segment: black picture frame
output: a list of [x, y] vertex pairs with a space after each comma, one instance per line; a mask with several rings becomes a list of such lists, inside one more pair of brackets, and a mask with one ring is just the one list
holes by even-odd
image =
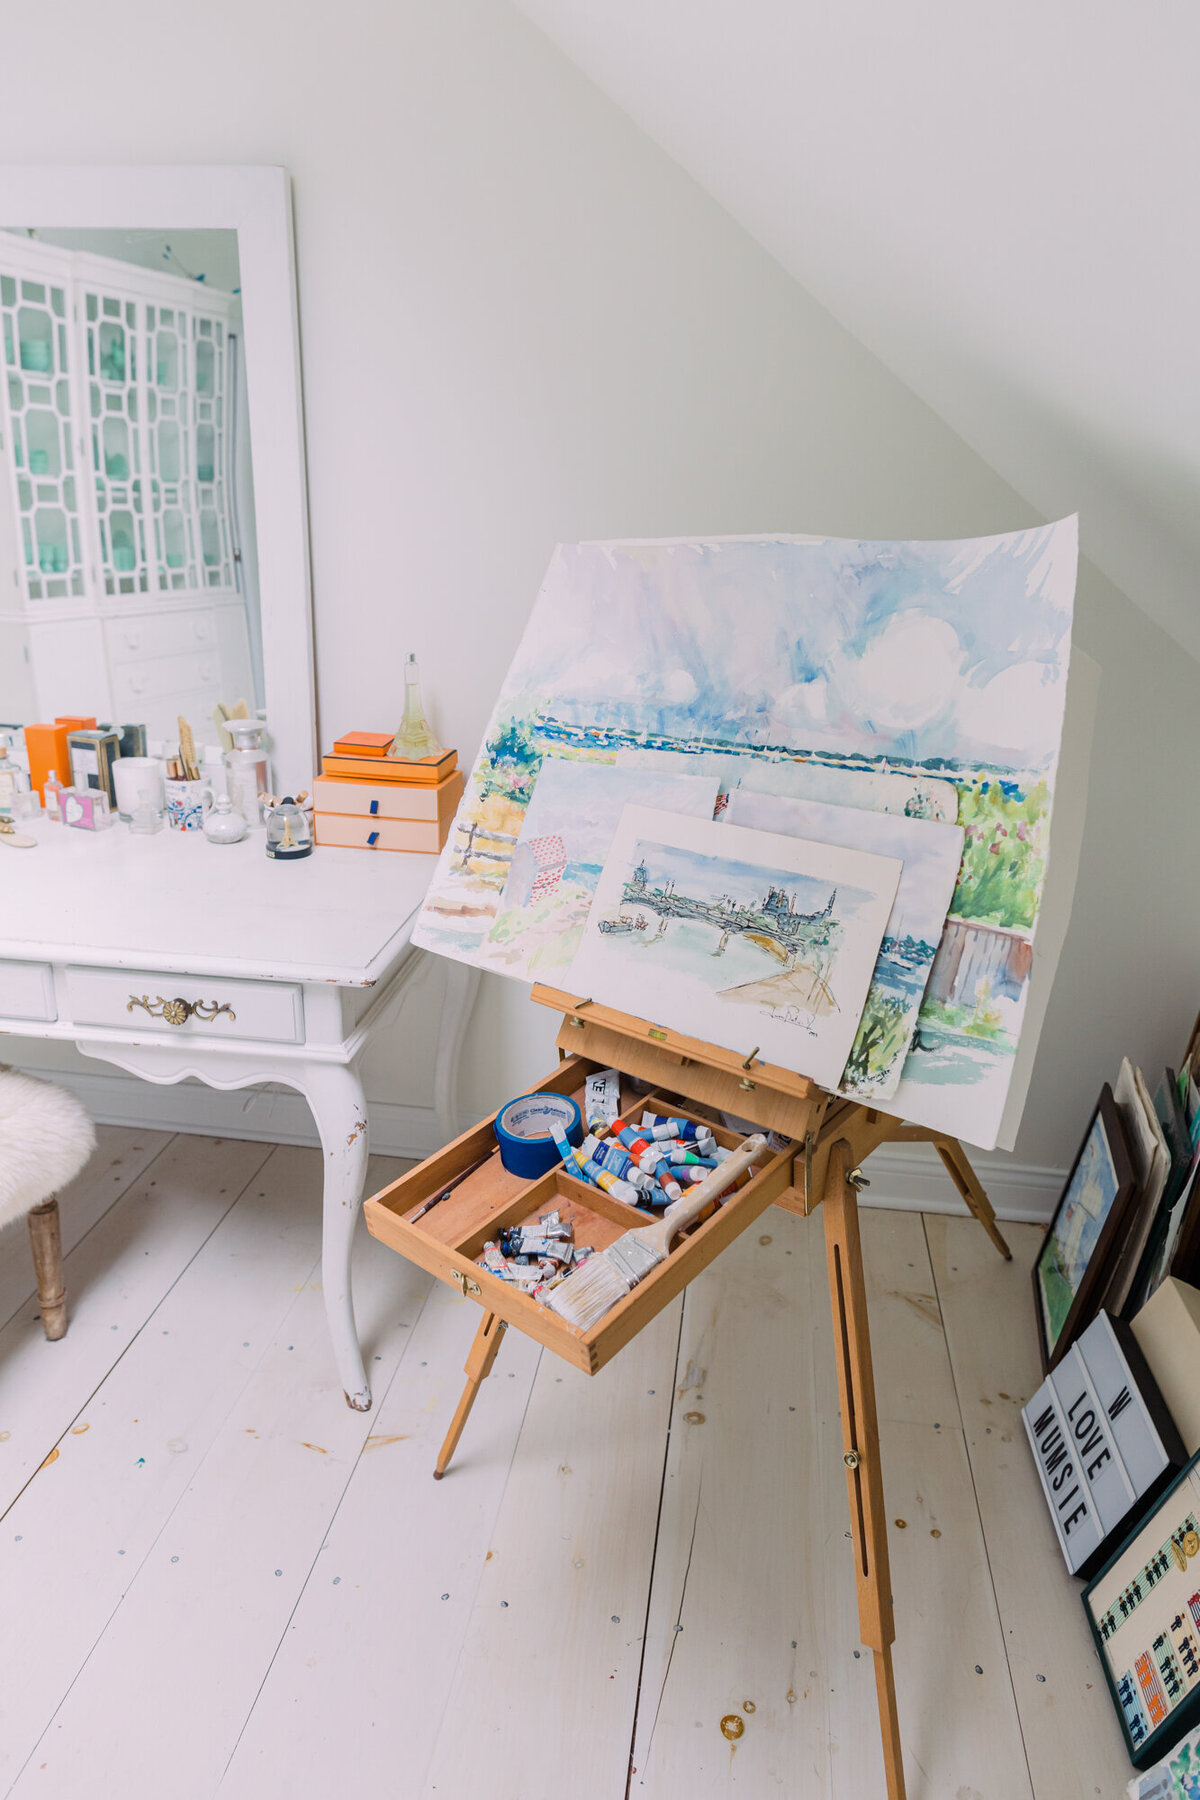
[[[1080, 1597], [1133, 1767], [1143, 1771], [1170, 1752], [1200, 1721], [1200, 1681], [1185, 1674], [1188, 1685], [1160, 1722], [1144, 1736], [1135, 1736], [1119, 1689], [1131, 1673], [1137, 1686], [1139, 1661], [1149, 1657], [1148, 1677], [1157, 1683], [1165, 1702], [1162, 1653], [1155, 1653], [1153, 1626], [1149, 1626], [1117, 1659], [1110, 1658], [1105, 1620], [1111, 1609], [1115, 1615], [1113, 1572], [1143, 1536], [1151, 1553], [1160, 1549], [1159, 1564], [1166, 1563], [1158, 1580], [1174, 1584], [1152, 1598], [1161, 1611], [1176, 1611], [1196, 1655], [1200, 1647], [1200, 1622], [1189, 1602], [1200, 1597], [1200, 1530], [1184, 1531], [1178, 1508], [1187, 1501], [1178, 1490], [1191, 1483], [1193, 1504], [1188, 1509], [1193, 1527], [1200, 1527], [1200, 1484], [1192, 1479], [1200, 1469], [1200, 1453], [1193, 1457], [1142, 1516], [1101, 1571], [1088, 1584]], [[1179, 1645], [1168, 1628], [1171, 1641], [1166, 1646], [1179, 1674]], [[1136, 1693], [1135, 1699], [1146, 1718], [1145, 1689]], [[1131, 1664], [1119, 1677], [1114, 1672], [1114, 1660]], [[1119, 1589], [1121, 1596], [1129, 1593], [1129, 1583]], [[1178, 1604], [1171, 1596], [1178, 1588]]]
[[[1105, 1083], [1034, 1263], [1032, 1274], [1039, 1344], [1044, 1372], [1049, 1374], [1096, 1313], [1104, 1289], [1104, 1276], [1115, 1246], [1119, 1244], [1128, 1210], [1138, 1186], [1123, 1126], [1109, 1084]], [[1097, 1160], [1116, 1183], [1101, 1226], [1061, 1324], [1052, 1341], [1047, 1319], [1050, 1309], [1047, 1278], [1054, 1273], [1053, 1260], [1044, 1268], [1047, 1258], [1067, 1240], [1063, 1222], [1072, 1206], [1079, 1203], [1078, 1183]]]

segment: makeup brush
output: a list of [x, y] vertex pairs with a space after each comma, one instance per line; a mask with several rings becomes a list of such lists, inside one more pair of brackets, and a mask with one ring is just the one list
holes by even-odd
[[604, 1250], [593, 1254], [554, 1291], [545, 1304], [578, 1329], [588, 1330], [668, 1256], [672, 1239], [717, 1197], [767, 1148], [765, 1136], [757, 1133], [750, 1137], [709, 1175], [666, 1209], [662, 1219], [651, 1226], [630, 1230]]

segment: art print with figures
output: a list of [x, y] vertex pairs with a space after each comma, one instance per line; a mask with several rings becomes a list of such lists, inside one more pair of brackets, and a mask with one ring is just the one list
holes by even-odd
[[997, 1138], [1024, 1009], [1046, 864], [1067, 670], [1077, 554], [1076, 520], [973, 540], [886, 542], [791, 536], [577, 544], [558, 547], [501, 692], [414, 935], [414, 943], [486, 967], [503, 967], [510, 947], [491, 938], [527, 809], [548, 761], [716, 770], [724, 795], [736, 787], [956, 822], [965, 835], [962, 865], [899, 1085], [884, 1109], [989, 1148]]

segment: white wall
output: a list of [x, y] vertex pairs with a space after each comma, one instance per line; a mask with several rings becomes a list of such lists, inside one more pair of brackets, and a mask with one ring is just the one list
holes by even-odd
[[[3, 160], [282, 162], [295, 178], [322, 735], [397, 722], [404, 652], [418, 653], [438, 727], [469, 761], [554, 542], [584, 537], [796, 530], [883, 537], [973, 535], [1028, 524], [1031, 510], [513, 10], [497, 0], [347, 0], [340, 6], [213, 0], [201, 15], [139, 0], [100, 12], [82, 0], [58, 0], [53, 80], [45, 78], [45, 22], [33, 8], [6, 20]], [[1200, 937], [1193, 924], [1200, 850], [1186, 819], [1200, 754], [1195, 665], [1094, 571], [1083, 570], [1077, 637], [1105, 670], [1078, 902], [1017, 1153], [1025, 1163], [1068, 1162], [1099, 1083], [1127, 1047], [1153, 1065], [1178, 1048], [1200, 994]], [[486, 981], [462, 1070], [461, 1107], [481, 1112], [548, 1065], [554, 1027], [513, 983]], [[430, 1099], [428, 1017], [377, 1046], [367, 1075], [372, 1098], [421, 1105]]]

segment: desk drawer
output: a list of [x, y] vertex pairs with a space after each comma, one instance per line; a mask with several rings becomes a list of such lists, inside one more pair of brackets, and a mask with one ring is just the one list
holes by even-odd
[[50, 964], [15, 960], [0, 960], [0, 1017], [52, 1022], [56, 1017], [53, 976]]
[[66, 969], [66, 985], [72, 1020], [75, 1024], [114, 1027], [144, 1034], [149, 1029], [171, 1036], [194, 1036], [201, 1039], [228, 1038], [291, 1043], [304, 1041], [303, 995], [299, 985], [126, 970], [99, 969], [74, 966]]
[[[371, 1234], [439, 1277], [466, 1292], [480, 1304], [588, 1373], [595, 1373], [749, 1225], [792, 1184], [794, 1145], [778, 1153], [767, 1150], [721, 1205], [678, 1237], [668, 1257], [601, 1319], [584, 1332], [477, 1264], [476, 1257], [501, 1227], [529, 1222], [554, 1207], [575, 1223], [575, 1241], [601, 1251], [630, 1228], [653, 1223], [653, 1215], [635, 1209], [566, 1174], [560, 1165], [536, 1181], [525, 1181], [504, 1171], [497, 1155], [417, 1223], [407, 1216], [490, 1150], [495, 1142], [491, 1117], [366, 1202], [365, 1213]], [[704, 1118], [720, 1144], [733, 1150], [744, 1138], [722, 1126], [716, 1113], [664, 1091], [623, 1082], [622, 1109], [648, 1106], [674, 1117]], [[584, 1078], [601, 1065], [571, 1056], [534, 1090], [571, 1094], [582, 1103]]]

